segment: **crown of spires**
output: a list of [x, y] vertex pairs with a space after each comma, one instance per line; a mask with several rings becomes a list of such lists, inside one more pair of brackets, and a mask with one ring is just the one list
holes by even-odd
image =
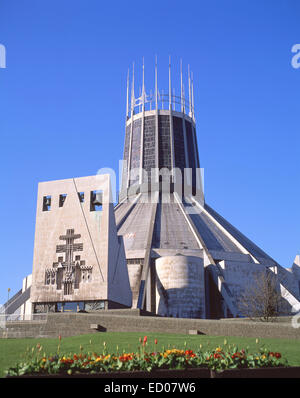
[[[171, 111], [180, 111], [185, 114], [188, 108], [188, 115], [195, 121], [194, 102], [194, 93], [193, 72], [190, 71], [190, 67], [188, 64], [188, 71], [187, 75], [188, 79], [188, 101], [185, 97], [185, 89], [183, 80], [182, 59], [180, 59], [180, 96], [175, 96], [175, 87], [172, 88], [171, 69], [171, 56], [169, 56], [169, 85], [168, 92], [165, 93], [163, 89], [159, 92], [158, 85], [158, 69], [157, 56], [155, 56], [155, 85], [154, 96], [151, 89], [148, 95], [145, 88], [145, 71], [144, 56], [142, 60], [142, 88], [140, 88], [138, 97], [135, 96], [135, 71], [134, 69], [135, 65], [133, 61], [132, 68], [131, 91], [131, 104], [129, 108], [129, 104], [130, 72], [128, 68], [127, 79], [126, 114], [126, 120], [132, 115], [146, 110], [146, 106], [149, 105], [149, 110], [156, 109], [154, 110], [164, 109], [164, 103], [168, 103], [168, 109]], [[135, 111], [137, 107], [139, 111]]]

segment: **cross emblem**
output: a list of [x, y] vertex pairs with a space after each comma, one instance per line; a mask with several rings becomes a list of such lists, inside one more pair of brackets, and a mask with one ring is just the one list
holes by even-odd
[[74, 252], [83, 250], [83, 244], [81, 243], [74, 243], [74, 240], [78, 239], [82, 236], [79, 234], [74, 234], [74, 229], [67, 229], [66, 235], [62, 235], [58, 238], [61, 240], [65, 240], [67, 244], [61, 245], [57, 245], [56, 248], [56, 253], [65, 253], [65, 262], [62, 263], [63, 266], [70, 267], [74, 266], [75, 264], [73, 257]]
[[75, 266], [75, 262], [73, 258], [74, 252], [81, 251], [83, 250], [83, 243], [74, 243], [75, 240], [80, 238], [82, 236], [79, 234], [74, 234], [74, 229], [67, 229], [66, 235], [62, 235], [58, 238], [67, 242], [62, 245], [56, 245], [56, 253], [65, 253], [65, 261], [61, 263], [61, 264], [64, 269], [64, 282], [74, 282], [75, 274], [74, 276]]
[[81, 238], [81, 234], [75, 234], [73, 229], [67, 229], [66, 234], [59, 236], [59, 240], [65, 241], [65, 244], [56, 245], [56, 253], [65, 253], [64, 262], [62, 256], [58, 261], [53, 263], [52, 268], [46, 269], [45, 280], [45, 284], [56, 284], [58, 290], [63, 289], [64, 295], [68, 295], [73, 294], [73, 289], [78, 289], [81, 282], [88, 282], [91, 280], [92, 266], [85, 265], [85, 261], [80, 259], [80, 256], [75, 256], [74, 260], [74, 252], [83, 251], [83, 243], [75, 243], [75, 240]]

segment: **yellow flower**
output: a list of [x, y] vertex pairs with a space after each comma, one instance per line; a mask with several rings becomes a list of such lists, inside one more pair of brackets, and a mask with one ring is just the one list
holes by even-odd
[[222, 348], [221, 347], [217, 347], [216, 350], [216, 352], [221, 352], [222, 350]]
[[266, 355], [262, 355], [261, 358], [261, 359], [265, 359], [266, 357]]

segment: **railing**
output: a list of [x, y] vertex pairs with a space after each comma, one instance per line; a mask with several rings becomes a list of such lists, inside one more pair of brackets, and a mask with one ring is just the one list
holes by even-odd
[[21, 290], [14, 295], [14, 296], [3, 305], [0, 308], [0, 314], [4, 313], [8, 315], [10, 314], [14, 314], [21, 306], [24, 302], [28, 300], [30, 296], [31, 287], [28, 287], [23, 293], [22, 290]]
[[[171, 105], [173, 111], [177, 111], [182, 112], [189, 115], [191, 115], [194, 120], [194, 107], [185, 96], [176, 96], [173, 92], [170, 99], [169, 93], [164, 93], [164, 91], [158, 92], [158, 93], [157, 99], [158, 101], [157, 105], [159, 110], [169, 109], [170, 105]], [[145, 92], [144, 101], [142, 94], [137, 98], [134, 99], [132, 104], [133, 108], [134, 114], [141, 113], [144, 104], [145, 111], [150, 110], [156, 110], [156, 100], [155, 95], [151, 93], [147, 96]], [[127, 115], [129, 119], [131, 116], [131, 108]]]

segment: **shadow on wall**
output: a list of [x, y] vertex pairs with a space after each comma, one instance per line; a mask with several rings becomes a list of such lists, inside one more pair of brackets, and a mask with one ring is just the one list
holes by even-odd
[[202, 306], [200, 294], [197, 297], [197, 291], [193, 288], [189, 287], [165, 289], [162, 284], [160, 280], [157, 275], [157, 288], [159, 295], [159, 300], [157, 310], [158, 315], [166, 317], [181, 318], [201, 318], [202, 310]]

